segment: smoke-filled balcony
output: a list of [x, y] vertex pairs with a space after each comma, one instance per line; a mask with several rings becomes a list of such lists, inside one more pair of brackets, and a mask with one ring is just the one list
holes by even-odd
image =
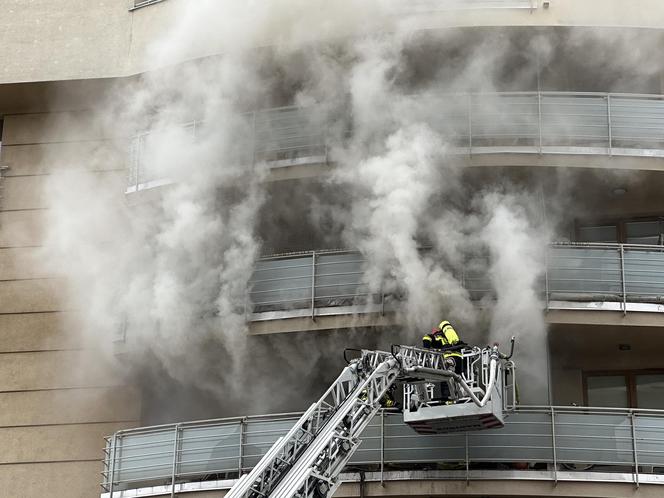
[[[404, 424], [400, 413], [381, 412], [363, 433], [363, 443], [351, 459], [344, 479], [350, 482], [358, 477], [352, 472], [365, 471], [367, 480], [391, 480], [397, 471], [400, 480], [450, 479], [455, 480], [513, 479], [557, 481], [584, 481], [664, 484], [661, 470], [664, 466], [664, 411], [584, 408], [578, 407], [520, 407], [507, 418], [505, 428], [484, 431], [442, 435], [420, 435]], [[177, 492], [228, 489], [239, 475], [250, 470], [278, 438], [287, 432], [298, 417], [294, 414], [226, 419], [168, 425], [119, 431], [107, 442], [102, 488], [105, 493], [142, 488], [140, 496], [152, 496]], [[442, 466], [449, 471], [435, 471]]]
[[[620, 311], [664, 312], [664, 247], [620, 244], [565, 244], [552, 244], [542, 255], [544, 271], [540, 281], [543, 304], [550, 309], [582, 309]], [[258, 261], [251, 282], [249, 318], [254, 321], [360, 313], [382, 313], [393, 310], [401, 297], [398, 293], [387, 293], [370, 289], [364, 278], [365, 260], [359, 252], [327, 251], [264, 258]], [[452, 272], [467, 291], [471, 299], [478, 300], [492, 295], [492, 286], [485, 267], [475, 261], [473, 265]]]
[[[444, 95], [412, 97], [411, 107], [416, 120], [427, 124], [449, 142], [451, 154], [470, 156], [483, 154], [584, 155], [648, 157], [664, 157], [664, 97], [659, 95], [553, 92], [516, 92], [512, 93]], [[317, 108], [286, 107], [259, 111], [245, 115], [248, 148], [236, 159], [248, 165], [257, 162], [266, 162], [270, 168], [298, 165], [326, 164], [334, 161], [334, 150], [352, 136], [352, 123], [331, 121]], [[161, 167], [164, 158], [160, 154], [160, 144], [176, 135], [183, 148], [191, 147], [207, 123], [198, 121], [183, 126], [144, 133], [135, 137], [132, 143], [127, 193], [173, 182]]]

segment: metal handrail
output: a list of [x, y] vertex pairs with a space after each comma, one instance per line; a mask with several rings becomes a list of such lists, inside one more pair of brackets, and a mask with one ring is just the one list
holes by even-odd
[[[664, 246], [634, 244], [561, 242], [550, 244], [542, 259], [542, 300], [550, 310], [554, 302], [586, 302], [621, 301], [621, 311], [628, 311], [628, 303], [664, 302], [664, 282], [650, 278], [664, 273]], [[344, 251], [302, 252], [292, 257], [298, 259], [298, 265], [289, 265], [287, 256], [261, 258], [257, 263], [254, 276], [250, 281], [248, 319], [267, 320], [265, 313], [279, 312], [273, 319], [286, 318], [290, 315], [299, 316], [305, 312], [315, 318], [317, 309], [326, 309], [325, 314], [335, 314], [334, 308], [339, 308], [339, 314], [346, 314], [350, 305], [356, 313], [377, 311], [366, 306], [370, 302], [384, 306], [385, 293], [371, 288], [364, 279], [364, 259], [359, 252]], [[465, 269], [455, 272], [461, 274], [460, 280], [473, 299], [493, 294], [489, 275], [480, 266], [470, 272]], [[342, 254], [347, 256], [358, 255], [341, 261], [326, 262], [324, 258]], [[292, 269], [311, 268], [305, 275], [288, 273]], [[326, 273], [320, 269], [335, 264], [334, 272]], [[279, 275], [269, 278], [271, 271]], [[380, 304], [374, 301], [380, 295]]]
[[[349, 465], [384, 469], [386, 462], [397, 469], [401, 465], [445, 461], [465, 462], [466, 476], [469, 480], [470, 461], [483, 464], [524, 461], [537, 462], [549, 469], [551, 481], [558, 479], [558, 465], [580, 463], [602, 466], [602, 471], [623, 475], [626, 468], [633, 483], [637, 485], [645, 470], [642, 466], [664, 466], [664, 410], [625, 408], [557, 406], [519, 406], [506, 420], [506, 427], [488, 431], [431, 436], [419, 436], [402, 423], [400, 414], [385, 410], [370, 426], [375, 433], [368, 434], [361, 449]], [[171, 483], [207, 479], [209, 475], [222, 475], [228, 478], [237, 477], [237, 473], [251, 468], [279, 436], [286, 432], [298, 414], [284, 414], [199, 421], [123, 430], [108, 439], [110, 445], [105, 452], [104, 468], [112, 470], [103, 472], [105, 491], [144, 487], [169, 478]], [[140, 446], [132, 445], [132, 439], [168, 434], [170, 439], [160, 452], [140, 450]], [[279, 429], [270, 429], [272, 436], [255, 441], [255, 435], [264, 433], [265, 425], [273, 422], [282, 424]], [[209, 431], [192, 442], [187, 435], [187, 430], [204, 428]], [[226, 429], [230, 426], [238, 429], [231, 434], [213, 432], [216, 427]], [[175, 469], [170, 477], [164, 473], [165, 468]], [[228, 438], [237, 438], [236, 444], [228, 444]], [[385, 451], [389, 449], [390, 459], [385, 458]]]
[[[433, 114], [424, 114], [419, 118], [450, 141], [450, 151], [457, 154], [532, 153], [563, 152], [571, 154], [587, 154], [664, 157], [664, 95], [589, 92], [523, 91], [522, 92], [430, 94], [425, 96], [416, 95], [408, 96], [415, 102], [433, 100], [433, 105], [424, 106]], [[291, 106], [250, 112], [245, 114], [247, 120], [254, 123], [246, 156], [276, 167], [283, 166], [282, 160], [306, 159], [312, 163], [327, 161], [329, 139], [326, 130], [335, 128], [312, 119], [317, 109]], [[142, 131], [133, 137], [128, 182], [128, 192], [148, 188], [151, 182], [164, 179], [158, 165], [146, 165], [146, 139], [154, 132]], [[186, 129], [206, 126], [201, 120], [172, 126], [173, 129]], [[441, 120], [440, 115], [454, 115], [456, 119]], [[166, 127], [153, 133], [169, 131]], [[191, 137], [193, 145], [196, 138], [194, 133]]]

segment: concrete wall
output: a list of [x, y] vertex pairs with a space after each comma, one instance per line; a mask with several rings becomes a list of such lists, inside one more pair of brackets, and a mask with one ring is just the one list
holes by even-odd
[[77, 327], [77, 314], [67, 302], [67, 280], [41, 264], [42, 252], [49, 202], [44, 192], [48, 179], [70, 166], [84, 168], [123, 194], [124, 165], [122, 149], [103, 135], [88, 113], [72, 113], [5, 115], [0, 163], [8, 167], [2, 180], [3, 196], [0, 206], [0, 423], [0, 495], [10, 497], [89, 497], [98, 495], [104, 437], [120, 429], [139, 425], [141, 404], [139, 393], [119, 378], [111, 354], [90, 346]]
[[[170, 26], [179, 7], [186, 8], [188, 0], [169, 0], [132, 11], [133, 0], [94, 2], [84, 0], [0, 0], [0, 31], [3, 44], [3, 63], [0, 67], [0, 83], [95, 78], [130, 75], [144, 71], [152, 65], [146, 55], [146, 48]], [[425, 29], [464, 26], [619, 26], [657, 28], [664, 27], [664, 11], [659, 0], [640, 0], [637, 5], [621, 0], [553, 0], [549, 9], [484, 9], [449, 12], [434, 9], [414, 16], [413, 26]], [[190, 54], [195, 57], [223, 52], [223, 47], [204, 46], [205, 52]], [[257, 45], [270, 44], [270, 33], [256, 40]], [[378, 22], [378, 26], [390, 26], [390, 17]], [[335, 36], [348, 35], [342, 29]]]
[[36, 497], [90, 498], [99, 496], [99, 474], [101, 467], [98, 461], [63, 461], [58, 462], [0, 465], [0, 480], [3, 496], [15, 498]]

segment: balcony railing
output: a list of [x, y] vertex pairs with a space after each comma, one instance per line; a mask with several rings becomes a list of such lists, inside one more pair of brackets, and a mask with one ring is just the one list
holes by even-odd
[[[664, 157], [664, 96], [595, 93], [536, 92], [517, 92], [513, 93], [413, 96], [411, 109], [415, 120], [426, 123], [450, 142], [452, 153], [469, 155], [505, 153], [526, 154], [589, 154], [593, 155]], [[249, 148], [244, 157], [245, 162], [266, 161], [272, 167], [296, 164], [314, 164], [328, 161], [330, 130], [348, 129], [340, 134], [344, 140], [351, 132], [351, 125], [326, 123], [317, 109], [287, 107], [256, 112], [246, 115]], [[134, 192], [166, 181], [159, 156], [159, 138], [170, 131], [162, 130], [139, 135], [133, 139], [127, 191]], [[205, 128], [205, 122], [195, 122], [184, 126], [191, 134], [191, 144], [196, 138], [196, 127]]]
[[545, 292], [548, 304], [555, 308], [581, 306], [583, 302], [592, 303], [589, 308], [596, 309], [598, 303], [603, 303], [602, 309], [617, 310], [625, 312], [630, 310], [657, 311], [664, 311], [664, 246], [629, 245], [625, 244], [559, 244], [550, 247], [547, 253], [547, 270], [545, 276]]
[[[583, 308], [622, 311], [664, 311], [664, 246], [609, 244], [565, 244], [552, 244], [543, 254], [544, 274], [541, 279], [541, 290], [543, 301], [551, 309]], [[260, 259], [257, 263], [250, 284], [248, 315], [249, 320], [264, 320], [308, 316], [313, 318], [317, 316], [390, 311], [401, 298], [396, 293], [371, 292], [364, 279], [365, 259], [358, 252], [328, 251]], [[471, 299], [478, 300], [493, 293], [486, 262], [475, 261], [464, 268], [453, 272], [468, 292]]]
[[[384, 470], [427, 469], [438, 463], [457, 464], [458, 472], [447, 473], [447, 478], [469, 480], [483, 478], [482, 469], [501, 469], [512, 463], [527, 462], [538, 471], [526, 471], [520, 478], [552, 480], [605, 480], [620, 481], [664, 484], [662, 476], [656, 474], [664, 469], [664, 411], [570, 407], [521, 407], [507, 417], [505, 428], [466, 433], [426, 436], [417, 434], [403, 423], [401, 414], [385, 412], [376, 417], [364, 432], [362, 444], [346, 468], [380, 472], [382, 480]], [[286, 432], [297, 419], [297, 415], [276, 415], [185, 423], [120, 431], [108, 439], [105, 454], [102, 489], [107, 492], [165, 485], [169, 491], [177, 491], [188, 482], [233, 479], [255, 466], [275, 440]], [[493, 478], [516, 478], [512, 472], [496, 473]], [[216, 484], [228, 488], [230, 482]]]

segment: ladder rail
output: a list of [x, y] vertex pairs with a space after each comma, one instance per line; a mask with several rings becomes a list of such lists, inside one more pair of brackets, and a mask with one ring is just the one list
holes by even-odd
[[285, 477], [274, 490], [270, 498], [310, 497], [318, 484], [325, 484], [328, 495], [336, 485], [338, 474], [360, 444], [359, 436], [380, 408], [380, 401], [387, 391], [396, 380], [400, 372], [400, 366], [396, 359], [385, 356], [376, 355], [372, 361], [375, 365], [375, 358], [382, 360], [364, 381], [358, 384], [346, 403], [335, 413], [321, 433]]
[[461, 376], [450, 370], [444, 352], [408, 346], [393, 347], [391, 352], [363, 350], [360, 358], [352, 360], [318, 401], [312, 405], [285, 436], [279, 439], [251, 472], [241, 478], [229, 492], [226, 498], [329, 498], [339, 485], [338, 476], [361, 443], [360, 436], [381, 407], [381, 400], [396, 381], [406, 382], [405, 394], [407, 390], [419, 389], [431, 382], [447, 379], [464, 390], [472, 402], [481, 407], [490, 401], [495, 387], [503, 394], [502, 379], [498, 379], [504, 369], [501, 360], [509, 360], [495, 345], [491, 348], [467, 348], [462, 351], [463, 358], [476, 358], [480, 360], [478, 378], [469, 379], [472, 385], [481, 380], [484, 387], [479, 397], [472, 391], [479, 386], [470, 387]]
[[339, 376], [318, 401], [312, 405], [294, 425], [287, 435], [278, 440], [250, 473], [248, 478], [244, 479], [231, 489], [228, 494], [228, 498], [253, 498], [269, 496], [274, 488], [307, 448], [316, 438], [319, 433], [360, 380], [357, 370], [357, 364], [351, 364], [345, 368]]

